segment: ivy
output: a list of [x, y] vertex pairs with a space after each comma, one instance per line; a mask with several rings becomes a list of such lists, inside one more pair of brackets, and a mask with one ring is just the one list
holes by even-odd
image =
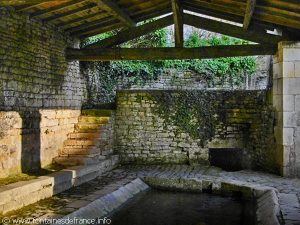
[[[228, 58], [183, 60], [147, 61], [122, 61], [100, 62], [96, 62], [98, 71], [94, 71], [94, 76], [98, 76], [100, 80], [102, 92], [101, 97], [105, 101], [111, 101], [113, 100], [111, 96], [114, 96], [117, 88], [118, 81], [124, 81], [123, 83], [125, 87], [130, 87], [131, 85], [142, 84], [148, 81], [157, 79], [158, 76], [170, 69], [175, 69], [179, 71], [192, 71], [199, 75], [199, 78], [206, 81], [209, 87], [214, 87], [217, 85], [221, 85], [226, 82], [230, 84], [232, 87], [237, 86], [243, 83], [246, 74], [251, 75], [256, 71], [255, 57], [226, 57]], [[118, 47], [134, 47], [138, 48], [157, 47], [170, 47], [174, 44], [168, 41], [168, 33], [166, 29], [161, 29], [121, 45]], [[185, 47], [195, 47], [210, 46], [225, 45], [248, 44], [248, 42], [246, 41], [226, 36], [215, 37], [205, 38], [207, 39], [200, 38], [198, 32], [193, 32], [187, 39], [185, 42]], [[114, 32], [107, 33], [95, 36], [86, 40], [82, 45], [87, 45], [111, 36], [115, 34]], [[107, 93], [112, 92], [107, 99], [104, 93]], [[100, 96], [97, 97], [99, 100]], [[94, 63], [86, 63], [90, 64]]]

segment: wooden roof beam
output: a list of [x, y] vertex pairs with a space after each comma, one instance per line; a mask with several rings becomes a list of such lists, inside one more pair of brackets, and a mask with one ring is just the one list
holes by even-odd
[[99, 41], [93, 44], [87, 45], [84, 49], [105, 48], [116, 46], [144, 35], [171, 25], [173, 24], [173, 16], [171, 15], [159, 19], [155, 21], [144, 24], [137, 27], [130, 28], [119, 32], [117, 35]]
[[175, 46], [178, 47], [183, 47], [184, 43], [183, 19], [183, 8], [182, 8], [180, 3], [179, 0], [171, 0], [172, 2], [172, 7], [174, 23], [175, 35]]
[[68, 2], [58, 5], [43, 10], [39, 10], [35, 12], [30, 15], [31, 17], [32, 18], [45, 15], [45, 14], [57, 12], [57, 11], [68, 8], [69, 7], [85, 1], [87, 0], [73, 0], [69, 2]]
[[132, 27], [136, 26], [136, 22], [132, 19], [130, 17], [127, 13], [123, 10], [112, 0], [99, 0], [99, 5], [103, 7], [105, 11], [106, 11], [117, 17], [118, 19], [127, 25], [127, 26]]
[[244, 30], [247, 30], [251, 22], [252, 16], [253, 16], [256, 4], [256, 0], [247, 0], [247, 3], [246, 10], [244, 18], [243, 25]]
[[70, 61], [74, 60], [87, 61], [91, 61], [134, 60], [172, 60], [195, 59], [217, 58], [224, 57], [249, 56], [256, 55], [271, 55], [276, 54], [277, 46], [260, 45], [226, 45], [224, 46], [215, 46], [192, 48], [126, 48], [104, 49], [67, 49], [66, 54], [66, 58]]
[[265, 27], [261, 27], [257, 24], [254, 28], [250, 28], [246, 31], [241, 27], [213, 20], [201, 17], [188, 14], [184, 14], [184, 20], [185, 24], [209, 31], [217, 33], [221, 33], [221, 34], [242, 39], [247, 40], [258, 43], [272, 44], [276, 44], [282, 40], [283, 38], [280, 36], [269, 34], [268, 34], [264, 28]]

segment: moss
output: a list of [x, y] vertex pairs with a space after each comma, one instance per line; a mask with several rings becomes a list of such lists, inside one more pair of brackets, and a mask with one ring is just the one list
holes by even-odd
[[56, 164], [52, 164], [45, 167], [35, 171], [33, 171], [29, 173], [21, 173], [13, 174], [5, 178], [0, 178], [0, 187], [3, 186], [21, 181], [27, 181], [35, 179], [41, 176], [47, 175], [57, 171], [59, 171], [65, 168], [64, 166]]
[[90, 109], [86, 110], [82, 110], [81, 113], [82, 116], [91, 116], [98, 117], [96, 116], [100, 117], [98, 116], [102, 117], [100, 116], [105, 117], [110, 117], [112, 115], [113, 111], [114, 110], [107, 110], [101, 109], [103, 110], [95, 109]]

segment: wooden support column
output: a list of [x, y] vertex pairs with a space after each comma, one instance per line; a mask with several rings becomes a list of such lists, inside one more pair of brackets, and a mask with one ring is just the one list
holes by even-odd
[[183, 47], [184, 41], [183, 21], [183, 9], [180, 4], [179, 0], [171, 0], [172, 2], [172, 6], [174, 22], [175, 34], [175, 46], [178, 47]]
[[252, 16], [253, 16], [256, 4], [256, 0], [247, 0], [246, 12], [245, 13], [243, 25], [244, 30], [247, 30], [251, 22]]

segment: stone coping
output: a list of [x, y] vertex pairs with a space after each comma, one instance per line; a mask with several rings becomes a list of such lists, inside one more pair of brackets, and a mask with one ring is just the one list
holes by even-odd
[[19, 209], [23, 207], [34, 203], [40, 200], [51, 197], [72, 187], [77, 186], [84, 183], [94, 179], [103, 173], [112, 169], [115, 168], [118, 163], [118, 156], [113, 156], [108, 159], [102, 161], [95, 165], [83, 166], [77, 166], [64, 169], [58, 172], [53, 173], [46, 176], [42, 176], [32, 180], [28, 181], [22, 181], [7, 185], [0, 188], [0, 214], [5, 214], [11, 211]]
[[104, 196], [93, 201], [87, 205], [65, 216], [60, 219], [91, 219], [102, 218], [109, 215], [138, 194], [148, 189], [153, 188], [176, 191], [195, 192], [199, 193], [204, 192], [210, 192], [215, 194], [228, 193], [241, 193], [243, 198], [255, 200], [256, 206], [256, 220], [258, 225], [280, 225], [280, 220], [279, 220], [281, 213], [278, 201], [278, 197], [276, 189], [257, 185], [251, 185], [236, 181], [223, 181], [211, 179], [185, 178], [173, 179], [175, 178], [166, 178], [146, 176], [146, 177], [137, 178], [116, 190]]
[[61, 218], [62, 220], [71, 219], [94, 219], [103, 217], [109, 214], [121, 206], [129, 200], [134, 197], [138, 194], [144, 191], [149, 189], [150, 187], [140, 179], [138, 177], [132, 181], [116, 190], [106, 195], [75, 211]]
[[259, 185], [244, 184], [244, 182], [234, 181], [224, 181], [216, 179], [210, 179], [188, 178], [184, 179], [180, 178], [172, 178], [172, 179], [157, 177], [145, 177], [143, 181], [152, 187], [160, 189], [173, 190], [177, 191], [200, 192], [210, 192], [216, 194], [225, 193], [241, 193], [243, 198], [247, 199], [251, 199], [255, 200], [256, 206], [256, 220], [258, 225], [280, 225], [281, 217], [281, 213], [278, 201], [278, 193], [276, 189]]
[[191, 90], [187, 90], [161, 89], [150, 90], [136, 89], [131, 90], [123, 89], [121, 90], [117, 90], [117, 94], [120, 93], [157, 93], [164, 92], [171, 93], [190, 92], [217, 92], [232, 93], [237, 92], [246, 93], [265, 93], [269, 91], [267, 90], [242, 90], [238, 89], [234, 90], [218, 89], [207, 89]]

